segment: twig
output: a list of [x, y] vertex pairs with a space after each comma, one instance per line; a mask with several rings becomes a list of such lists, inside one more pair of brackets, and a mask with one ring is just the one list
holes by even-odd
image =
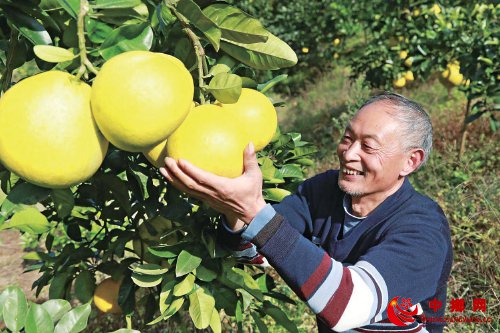
[[79, 46], [80, 66], [75, 78], [79, 80], [83, 76], [87, 77], [87, 69], [93, 73], [97, 75], [98, 71], [91, 62], [87, 59], [86, 45], [84, 25], [84, 19], [90, 9], [89, 5], [88, 0], [80, 0], [80, 9], [78, 14], [77, 23], [77, 30], [78, 42]]
[[8, 87], [11, 82], [14, 68], [12, 68], [12, 61], [15, 56], [15, 51], [18, 44], [18, 38], [19, 34], [18, 30], [13, 28], [11, 31], [9, 42], [9, 48], [7, 54], [6, 66], [3, 74], [2, 75], [1, 93], [3, 94], [8, 88]]
[[206, 61], [205, 55], [205, 51], [198, 37], [189, 26], [189, 22], [181, 14], [177, 12], [175, 8], [169, 4], [168, 0], [164, 2], [168, 8], [170, 8], [179, 21], [182, 27], [183, 32], [188, 36], [192, 43], [196, 53], [197, 61], [199, 88], [199, 96], [201, 104], [205, 104], [205, 100], [202, 88], [205, 86], [203, 78], [208, 72], [208, 67]]

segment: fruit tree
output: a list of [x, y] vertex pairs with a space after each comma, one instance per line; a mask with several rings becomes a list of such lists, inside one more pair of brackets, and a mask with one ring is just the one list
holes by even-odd
[[[297, 331], [295, 325], [272, 300], [294, 302], [274, 289], [272, 277], [264, 269], [239, 265], [219, 238], [221, 216], [198, 201], [181, 193], [164, 181], [158, 170], [166, 155], [190, 160], [198, 166], [229, 177], [241, 176], [243, 150], [250, 141], [254, 141], [264, 178], [265, 200], [278, 201], [295, 189], [312, 161], [308, 157], [316, 151], [296, 133], [281, 133], [277, 125], [276, 106], [264, 94], [286, 76], [280, 75], [259, 83], [259, 73], [294, 66], [297, 61], [296, 54], [287, 44], [267, 30], [260, 21], [230, 4], [188, 0], [30, 0], [24, 1], [0, 0], [0, 85], [3, 94], [0, 103], [0, 229], [15, 228], [43, 239], [46, 251], [38, 251], [38, 262], [29, 268], [43, 273], [32, 285], [38, 293], [47, 286], [50, 299], [79, 299], [83, 304], [93, 302], [101, 312], [123, 313], [128, 328], [145, 329], [182, 313], [189, 313], [193, 327], [221, 332], [221, 316], [228, 316], [241, 330], [248, 318], [261, 330], [266, 330], [263, 318], [267, 316], [290, 331]], [[26, 323], [17, 321], [12, 331]], [[3, 294], [14, 299], [18, 292]]]

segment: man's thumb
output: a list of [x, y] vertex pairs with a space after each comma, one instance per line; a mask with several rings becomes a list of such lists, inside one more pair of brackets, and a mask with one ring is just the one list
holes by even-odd
[[251, 173], [257, 170], [259, 170], [259, 168], [255, 152], [254, 146], [252, 142], [250, 142], [247, 146], [244, 151], [244, 172], [247, 173]]

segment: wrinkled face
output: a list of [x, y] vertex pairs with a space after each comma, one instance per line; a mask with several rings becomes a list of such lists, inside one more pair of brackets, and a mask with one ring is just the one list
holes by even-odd
[[370, 195], [383, 195], [387, 193], [392, 194], [394, 189], [402, 183], [402, 177], [401, 173], [407, 160], [407, 154], [402, 147], [402, 137], [401, 124], [388, 113], [392, 111], [390, 105], [379, 101], [368, 105], [362, 108], [351, 121], [347, 127], [338, 147], [337, 152], [341, 166], [338, 184], [342, 190], [354, 197], [360, 197]]

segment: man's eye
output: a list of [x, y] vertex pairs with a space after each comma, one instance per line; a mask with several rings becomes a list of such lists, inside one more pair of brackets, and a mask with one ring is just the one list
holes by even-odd
[[370, 150], [374, 148], [372, 147], [371, 146], [367, 144], [363, 144], [363, 147], [368, 150]]

